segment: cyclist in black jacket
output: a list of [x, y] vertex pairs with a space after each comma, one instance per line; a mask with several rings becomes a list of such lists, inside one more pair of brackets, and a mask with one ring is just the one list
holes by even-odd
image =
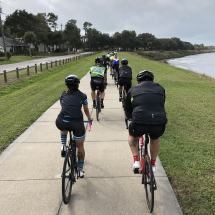
[[137, 76], [137, 80], [138, 84], [130, 89], [127, 95], [125, 102], [125, 112], [127, 117], [132, 120], [129, 126], [129, 131], [128, 142], [130, 146], [133, 156], [134, 160], [134, 164], [131, 170], [135, 171], [140, 168], [140, 163], [138, 159], [138, 137], [139, 137], [146, 133], [150, 133], [150, 149], [152, 166], [153, 172], [156, 171], [155, 161], [159, 150], [159, 137], [163, 135], [167, 121], [166, 115], [164, 107], [165, 101], [165, 91], [163, 87], [157, 83], [153, 83], [154, 77], [153, 73], [146, 71], [141, 71]]
[[121, 103], [122, 99], [122, 86], [125, 86], [126, 84], [126, 94], [131, 87], [132, 83], [132, 70], [128, 65], [127, 67], [128, 61], [127, 59], [122, 59], [121, 62], [122, 66], [119, 69], [119, 83], [118, 81], [119, 85], [119, 100]]

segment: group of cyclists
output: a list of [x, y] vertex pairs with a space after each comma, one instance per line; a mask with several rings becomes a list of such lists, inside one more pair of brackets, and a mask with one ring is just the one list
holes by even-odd
[[[95, 64], [90, 68], [91, 82], [90, 80], [91, 92], [91, 96], [93, 103], [93, 108], [96, 108], [95, 95], [95, 90], [99, 89], [101, 101], [101, 108], [104, 108], [104, 103], [105, 91], [107, 84], [107, 74], [108, 66], [110, 69], [110, 74], [114, 72], [116, 73], [117, 83], [119, 86], [119, 101], [122, 102], [122, 87], [126, 85], [126, 91], [127, 95], [125, 101], [124, 109], [126, 117], [130, 119], [128, 141], [133, 156], [134, 162], [132, 169], [135, 173], [141, 166], [138, 157], [138, 151], [139, 137], [146, 133], [149, 133], [150, 139], [150, 148], [152, 168], [154, 173], [156, 170], [156, 164], [155, 164], [159, 149], [159, 138], [163, 135], [167, 121], [166, 114], [164, 106], [165, 102], [165, 89], [157, 83], [154, 83], [154, 76], [152, 72], [145, 70], [138, 73], [137, 78], [137, 85], [132, 87], [132, 69], [128, 65], [128, 59], [121, 59], [121, 67], [119, 64], [119, 59], [116, 52], [110, 52], [105, 56], [103, 54], [101, 58], [97, 57], [95, 60]], [[66, 143], [68, 130], [73, 131], [74, 137], [78, 151], [78, 162], [80, 174], [80, 177], [83, 178], [85, 174], [83, 170], [85, 153], [84, 148], [85, 132], [82, 112], [80, 107], [83, 107], [85, 114], [89, 120], [93, 121], [88, 108], [87, 96], [79, 90], [80, 79], [75, 75], [68, 75], [65, 80], [65, 85], [67, 86], [67, 90], [62, 93], [60, 97], [60, 102], [62, 108], [56, 120], [56, 127], [60, 130], [62, 147], [61, 148], [61, 156], [64, 157], [66, 152]]]

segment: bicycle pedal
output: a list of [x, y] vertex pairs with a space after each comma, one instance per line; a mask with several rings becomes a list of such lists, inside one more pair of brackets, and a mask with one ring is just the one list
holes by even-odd
[[134, 174], [139, 174], [139, 169], [134, 169]]

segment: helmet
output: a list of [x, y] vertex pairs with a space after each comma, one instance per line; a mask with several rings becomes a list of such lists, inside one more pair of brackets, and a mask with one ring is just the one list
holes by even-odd
[[80, 79], [75, 75], [70, 75], [66, 77], [65, 81], [65, 85], [78, 85], [80, 83]]
[[126, 59], [122, 59], [121, 62], [123, 65], [127, 65], [128, 64], [128, 60]]
[[145, 70], [140, 72], [139, 72], [137, 76], [137, 81], [147, 81], [145, 80], [153, 81], [154, 80], [154, 76], [152, 72]]
[[105, 58], [105, 55], [103, 53], [102, 58]]
[[100, 63], [100, 58], [97, 57], [95, 60], [95, 63]]

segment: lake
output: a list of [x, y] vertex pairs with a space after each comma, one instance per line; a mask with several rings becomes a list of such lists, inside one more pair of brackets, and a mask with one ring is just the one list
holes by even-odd
[[188, 56], [180, 58], [176, 58], [167, 60], [168, 63], [173, 66], [188, 70], [202, 74], [206, 74], [208, 76], [215, 78], [215, 53], [204, 53], [206, 54], [201, 54]]

